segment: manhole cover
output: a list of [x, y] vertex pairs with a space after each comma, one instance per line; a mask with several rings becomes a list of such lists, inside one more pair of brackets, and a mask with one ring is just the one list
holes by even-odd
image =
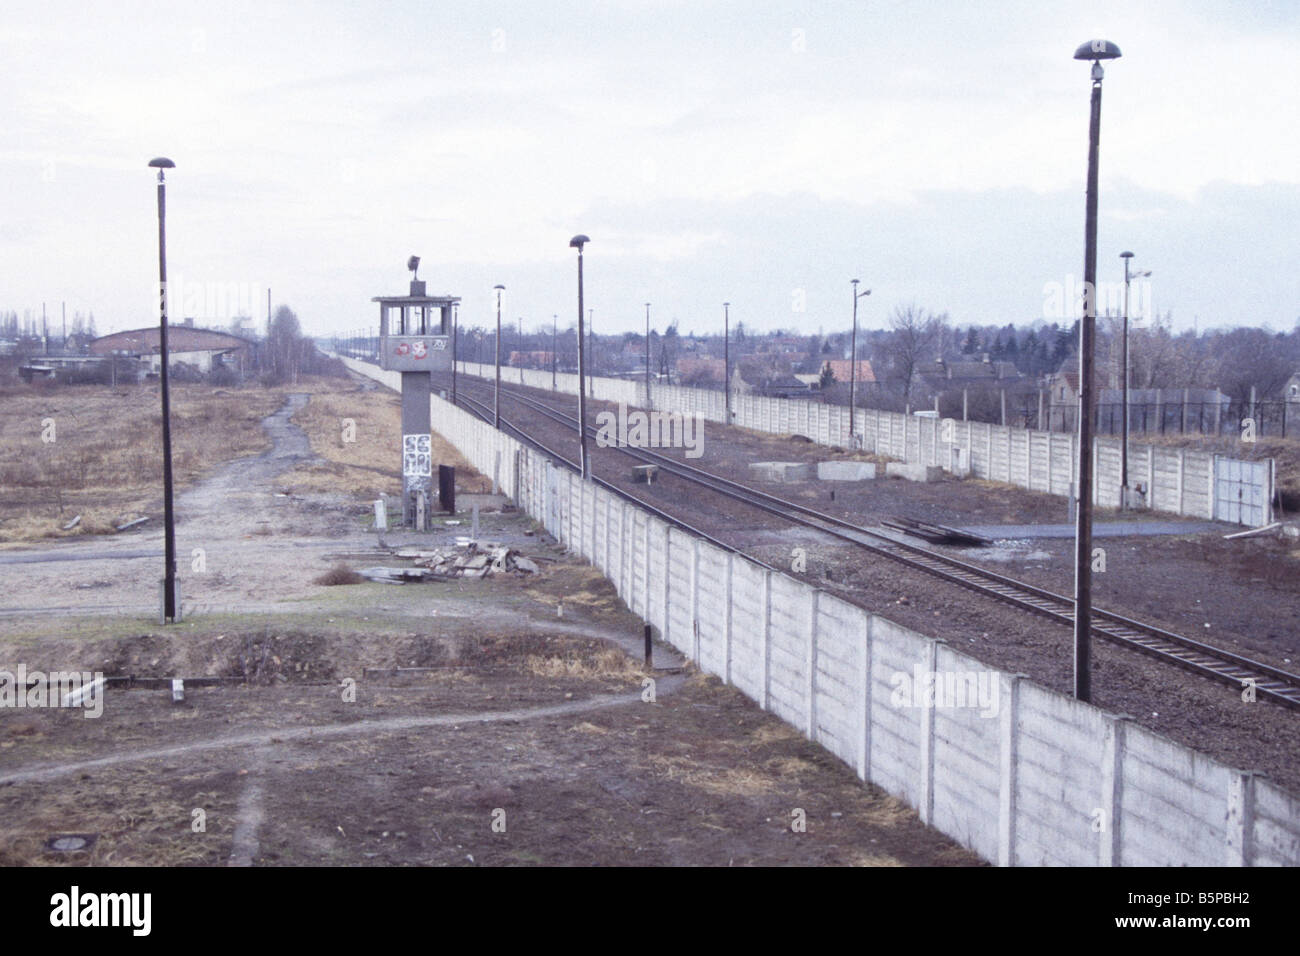
[[68, 853], [89, 850], [95, 843], [98, 835], [92, 834], [56, 834], [47, 839], [44, 846], [47, 851], [64, 853]]

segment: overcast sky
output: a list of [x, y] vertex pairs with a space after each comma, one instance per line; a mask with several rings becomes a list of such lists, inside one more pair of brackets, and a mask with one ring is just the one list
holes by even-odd
[[867, 327], [883, 327], [891, 309], [911, 302], [966, 324], [1074, 320], [1082, 259], [1090, 65], [1070, 58], [1080, 42], [1104, 36], [1125, 53], [1106, 67], [1102, 124], [1099, 280], [1120, 283], [1124, 248], [1154, 274], [1147, 294], [1155, 312], [1172, 311], [1176, 327], [1267, 324], [1288, 330], [1300, 316], [1300, 3], [923, 2], [783, 3], [638, 2], [32, 3], [4, 0], [0, 26], [0, 310], [93, 311], [101, 332], [155, 322], [156, 210], [151, 157], [165, 154], [178, 164], [168, 177], [168, 252], [174, 317], [219, 323], [241, 308], [265, 318], [267, 286], [317, 335], [374, 323], [372, 296], [405, 292], [407, 255], [419, 253], [430, 291], [463, 296], [463, 324], [492, 319], [492, 285], [506, 284], [505, 318], [534, 326], [576, 316], [575, 233], [587, 233], [586, 292], [598, 332], [639, 329], [649, 300], [656, 328], [676, 318], [683, 333], [720, 331], [724, 299], [736, 320], [761, 329], [847, 327], [852, 277], [874, 290], [859, 313]]

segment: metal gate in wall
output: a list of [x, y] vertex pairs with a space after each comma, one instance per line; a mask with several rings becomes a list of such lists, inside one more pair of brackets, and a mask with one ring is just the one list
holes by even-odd
[[1274, 460], [1245, 461], [1215, 456], [1214, 462], [1214, 519], [1256, 527], [1270, 523], [1272, 519], [1272, 498], [1274, 471]]

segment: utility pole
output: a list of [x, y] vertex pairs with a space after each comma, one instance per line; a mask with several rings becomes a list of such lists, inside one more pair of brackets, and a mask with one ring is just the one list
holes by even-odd
[[645, 303], [646, 313], [646, 329], [645, 362], [646, 402], [647, 407], [652, 406], [651, 395], [650, 372], [651, 350], [650, 323], [650, 302]]
[[851, 342], [851, 370], [849, 414], [849, 434], [851, 447], [856, 447], [855, 417], [856, 397], [857, 357], [856, 341], [857, 335], [857, 303], [859, 298], [870, 295], [871, 289], [861, 293], [856, 292], [860, 280], [854, 278], [851, 282], [853, 289], [853, 320]]
[[570, 242], [570, 247], [578, 249], [578, 373], [579, 421], [578, 425], [580, 453], [580, 475], [585, 480], [589, 479], [591, 471], [588, 456], [586, 426], [585, 363], [583, 309], [583, 246], [590, 241], [587, 236], [580, 234], [573, 237]]
[[504, 285], [499, 284], [493, 287], [497, 293], [497, 329], [495, 341], [495, 375], [494, 398], [494, 427], [500, 430], [499, 398], [501, 375], [501, 293], [505, 289]]
[[731, 400], [730, 377], [729, 348], [729, 302], [724, 302], [724, 384], [725, 424], [730, 425], [731, 421]]

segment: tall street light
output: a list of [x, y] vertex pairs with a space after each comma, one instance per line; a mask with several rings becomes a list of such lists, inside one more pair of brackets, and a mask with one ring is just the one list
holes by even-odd
[[552, 359], [552, 387], [553, 391], [557, 391], [557, 359], [558, 351], [558, 315], [553, 313], [553, 336]]
[[857, 358], [856, 340], [857, 336], [857, 315], [858, 299], [872, 294], [870, 288], [860, 293], [856, 290], [860, 280], [856, 278], [850, 281], [853, 288], [853, 320], [851, 340], [850, 396], [849, 411], [849, 434], [851, 447], [856, 447], [855, 417], [856, 397]]
[[165, 572], [163, 582], [163, 620], [177, 620], [176, 591], [176, 554], [173, 497], [173, 481], [170, 424], [167, 283], [165, 244], [165, 187], [164, 170], [175, 167], [174, 162], [164, 156], [150, 160], [148, 167], [157, 169], [157, 194], [160, 292], [160, 374], [163, 458], [165, 548]]
[[586, 435], [585, 351], [583, 345], [584, 334], [583, 271], [583, 246], [591, 240], [586, 236], [579, 233], [570, 240], [569, 247], [578, 249], [578, 371], [579, 421], [578, 426], [580, 450], [580, 476], [585, 480], [590, 477], [590, 465], [588, 459]]
[[456, 406], [457, 400], [457, 370], [458, 354], [457, 350], [458, 342], [458, 306], [453, 306], [452, 367], [452, 404]]
[[650, 370], [651, 358], [650, 315], [650, 309], [651, 303], [645, 303], [646, 313], [645, 356], [645, 367], [646, 401], [647, 407], [652, 406], [651, 395], [651, 374]]
[[729, 302], [724, 302], [724, 405], [725, 409], [724, 422], [729, 425], [731, 421], [731, 400], [730, 377], [729, 346]]
[[1093, 40], [1080, 45], [1073, 55], [1076, 60], [1093, 60], [1086, 202], [1084, 283], [1084, 310], [1080, 325], [1078, 493], [1076, 515], [1074, 647], [1074, 692], [1077, 699], [1091, 702], [1091, 590], [1093, 478], [1092, 474], [1094, 394], [1093, 383], [1096, 306], [1096, 249], [1098, 186], [1098, 161], [1102, 81], [1104, 73], [1100, 60], [1120, 58], [1119, 47], [1104, 40]]
[[496, 311], [496, 322], [497, 326], [495, 342], [495, 376], [494, 399], [494, 425], [499, 431], [500, 425], [499, 402], [499, 395], [501, 379], [501, 294], [505, 288], [503, 284], [498, 284], [494, 286], [497, 294]]
[[1121, 458], [1121, 510], [1127, 510], [1129, 482], [1128, 476], [1129, 431], [1130, 427], [1129, 418], [1130, 365], [1129, 360], [1129, 295], [1131, 278], [1149, 277], [1152, 273], [1148, 270], [1130, 274], [1130, 261], [1135, 255], [1130, 251], [1125, 251], [1120, 254], [1124, 262], [1125, 275], [1124, 282], [1124, 302], [1121, 358], [1123, 374], [1122, 387], [1122, 414], [1123, 420]]

